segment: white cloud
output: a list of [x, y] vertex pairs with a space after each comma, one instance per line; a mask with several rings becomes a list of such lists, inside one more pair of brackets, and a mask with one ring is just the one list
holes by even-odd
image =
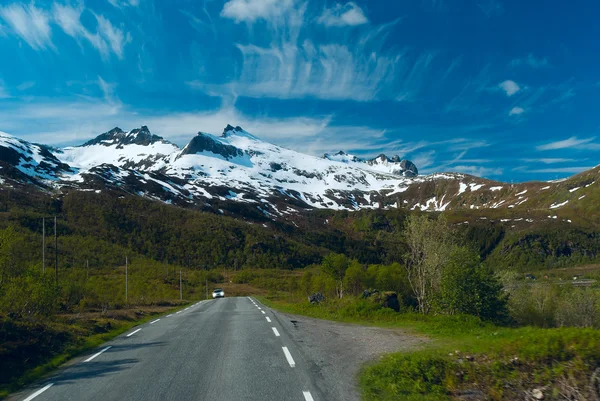
[[467, 174], [473, 175], [479, 177], [490, 177], [499, 176], [503, 174], [503, 168], [498, 168], [481, 166], [473, 165], [457, 165], [452, 167], [452, 171]]
[[0, 80], [0, 99], [4, 99], [9, 98], [11, 97], [9, 93], [5, 87], [3, 81]]
[[580, 159], [557, 158], [537, 158], [535, 159], [522, 159], [524, 162], [533, 163], [551, 164], [562, 163], [581, 161]]
[[230, 92], [240, 96], [259, 98], [293, 99], [306, 97], [330, 100], [342, 100], [369, 101], [381, 99], [390, 99], [400, 101], [411, 101], [418, 95], [433, 70], [436, 53], [425, 52], [420, 54], [407, 51], [397, 54], [386, 54], [382, 42], [375, 36], [369, 40], [349, 45], [335, 44], [315, 45], [309, 39], [298, 45], [292, 42], [276, 43], [267, 48], [250, 45], [238, 45], [243, 62], [240, 74], [235, 80], [225, 85], [208, 85], [198, 81], [188, 82], [193, 87], [214, 94]]
[[529, 173], [563, 173], [576, 174], [594, 168], [594, 166], [584, 166], [582, 167], [576, 167], [554, 168], [549, 168], [532, 170], [526, 171]]
[[36, 85], [36, 83], [32, 81], [26, 81], [17, 86], [17, 89], [20, 91], [24, 91], [31, 88]]
[[296, 7], [295, 0], [229, 0], [224, 6], [221, 12], [222, 17], [233, 19], [236, 23], [243, 22], [253, 22], [259, 19], [270, 20], [281, 18]]
[[526, 110], [521, 107], [514, 107], [510, 110], [509, 115], [510, 116], [514, 116], [523, 114], [525, 111]]
[[344, 5], [336, 2], [332, 8], [326, 8], [318, 19], [318, 22], [327, 26], [333, 26], [337, 27], [348, 26], [353, 26], [365, 24], [369, 22], [362, 9], [358, 5], [353, 2], [349, 2]]
[[504, 90], [509, 97], [515, 94], [521, 90], [520, 86], [515, 82], [511, 80], [506, 80], [498, 85], [500, 88]]
[[559, 141], [553, 142], [548, 143], [543, 145], [537, 146], [536, 149], [541, 151], [562, 149], [575, 148], [579, 148], [585, 145], [586, 147], [593, 146], [591, 143], [595, 138], [595, 137], [590, 138], [580, 139], [574, 136], [567, 139]]
[[549, 67], [549, 63], [547, 58], [539, 58], [535, 57], [531, 52], [527, 57], [518, 59], [511, 60], [510, 66], [515, 67], [524, 66], [528, 66], [535, 69]]
[[109, 0], [107, 1], [115, 7], [120, 8], [131, 6], [132, 7], [138, 7], [140, 3], [140, 0]]
[[45, 49], [52, 46], [50, 21], [50, 17], [44, 10], [36, 8], [34, 4], [27, 5], [14, 3], [8, 6], [0, 7], [0, 16], [8, 25], [13, 32], [24, 40], [35, 50]]
[[93, 33], [88, 30], [81, 22], [81, 16], [84, 11], [82, 7], [76, 8], [55, 3], [52, 10], [54, 19], [64, 32], [78, 41], [85, 38], [101, 55], [105, 59], [109, 57], [111, 50], [118, 58], [122, 59], [124, 47], [131, 39], [129, 34], [125, 35], [120, 29], [114, 27], [111, 22], [102, 16], [94, 14], [97, 22], [97, 32]]
[[436, 159], [436, 154], [435, 150], [419, 153], [411, 157], [411, 161], [415, 164], [420, 171], [426, 171], [426, 169], [434, 164]]

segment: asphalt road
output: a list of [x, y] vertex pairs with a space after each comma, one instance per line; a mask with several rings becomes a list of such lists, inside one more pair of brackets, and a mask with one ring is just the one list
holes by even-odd
[[41, 401], [90, 400], [106, 401], [117, 400], [146, 401], [155, 400], [268, 401], [272, 400], [325, 401], [321, 387], [328, 384], [312, 369], [313, 363], [306, 359], [301, 349], [295, 343], [286, 326], [281, 324], [275, 313], [251, 298], [241, 297], [203, 301], [184, 310], [137, 327], [74, 361], [58, 373], [16, 395], [11, 400]]

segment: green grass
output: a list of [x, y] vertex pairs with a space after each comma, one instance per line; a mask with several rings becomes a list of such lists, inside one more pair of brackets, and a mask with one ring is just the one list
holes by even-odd
[[543, 387], [547, 400], [558, 400], [559, 394], [578, 391], [585, 396], [591, 375], [600, 365], [600, 331], [589, 329], [563, 328], [558, 329], [520, 328], [499, 327], [470, 316], [424, 316], [412, 313], [398, 313], [380, 308], [368, 302], [352, 299], [328, 301], [320, 305], [310, 305], [304, 300], [272, 300], [260, 298], [267, 305], [284, 312], [337, 321], [386, 327], [396, 327], [426, 336], [431, 340], [424, 348], [405, 353], [390, 354], [375, 362], [362, 368], [359, 380], [364, 400], [371, 401], [413, 400], [426, 401], [453, 400], [461, 391], [482, 392], [488, 400], [502, 400], [525, 399], [524, 392]]
[[62, 344], [62, 350], [58, 353], [37, 366], [27, 370], [22, 375], [13, 378], [7, 383], [0, 386], [0, 399], [4, 398], [27, 385], [41, 379], [45, 376], [56, 370], [61, 366], [73, 358], [94, 349], [118, 336], [134, 327], [145, 323], [159, 316], [174, 312], [183, 309], [192, 303], [181, 305], [163, 312], [151, 314], [142, 318], [132, 321], [112, 320], [113, 328], [107, 332], [89, 335], [89, 331], [73, 325], [70, 326], [50, 321], [44, 323], [50, 329], [54, 329], [61, 328], [54, 333], [60, 333], [60, 330], [70, 330], [73, 334], [66, 343]]

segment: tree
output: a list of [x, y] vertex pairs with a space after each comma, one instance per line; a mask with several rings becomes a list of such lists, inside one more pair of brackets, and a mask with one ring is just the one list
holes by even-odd
[[481, 264], [479, 254], [465, 247], [456, 247], [453, 251], [447, 265], [442, 272], [440, 299], [439, 305], [443, 312], [454, 314], [462, 313], [477, 316], [484, 320], [489, 320], [499, 322], [504, 321], [507, 315], [507, 302], [502, 286], [490, 268]]
[[322, 270], [324, 274], [335, 280], [336, 284], [336, 293], [339, 298], [343, 298], [344, 292], [344, 277], [347, 270], [350, 264], [350, 260], [343, 254], [339, 254], [331, 253], [324, 258], [322, 264]]
[[406, 256], [406, 268], [410, 285], [418, 302], [418, 308], [421, 313], [426, 314], [430, 311], [436, 294], [439, 290], [443, 267], [448, 263], [454, 244], [454, 238], [447, 226], [445, 217], [441, 215], [433, 219], [425, 215], [412, 215], [407, 218], [405, 228], [405, 236], [408, 248], [408, 252]]
[[352, 260], [347, 270], [346, 270], [344, 279], [345, 287], [349, 289], [352, 293], [355, 296], [359, 295], [360, 291], [365, 287], [366, 277], [366, 272], [363, 266], [356, 260]]

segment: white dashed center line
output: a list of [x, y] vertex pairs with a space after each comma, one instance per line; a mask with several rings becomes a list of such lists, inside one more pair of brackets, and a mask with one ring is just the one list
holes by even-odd
[[24, 400], [25, 401], [30, 401], [48, 389], [54, 384], [52, 382], [41, 389], [34, 393]]
[[129, 337], [135, 334], [141, 330], [141, 328], [140, 328], [136, 330], [126, 336], [127, 337]]
[[266, 319], [270, 324], [271, 320], [269, 317], [266, 317]]
[[303, 396], [304, 394], [305, 401], [314, 401], [314, 400], [310, 392], [311, 391], [303, 391]]
[[280, 335], [277, 329], [278, 328], [272, 327], [273, 333], [274, 331], [275, 336], [279, 337]]
[[151, 322], [150, 321], [150, 325], [151, 325], [161, 320], [162, 319], [157, 319]]
[[100, 355], [112, 347], [110, 346], [107, 347], [103, 349], [99, 352], [95, 354], [88, 358], [89, 359], [84, 360], [84, 362], [89, 362]]
[[266, 314], [266, 312], [261, 310], [262, 313], [265, 314]]
[[287, 347], [282, 347], [284, 353], [287, 360], [289, 364], [292, 368], [295, 367], [295, 362], [290, 353]]

